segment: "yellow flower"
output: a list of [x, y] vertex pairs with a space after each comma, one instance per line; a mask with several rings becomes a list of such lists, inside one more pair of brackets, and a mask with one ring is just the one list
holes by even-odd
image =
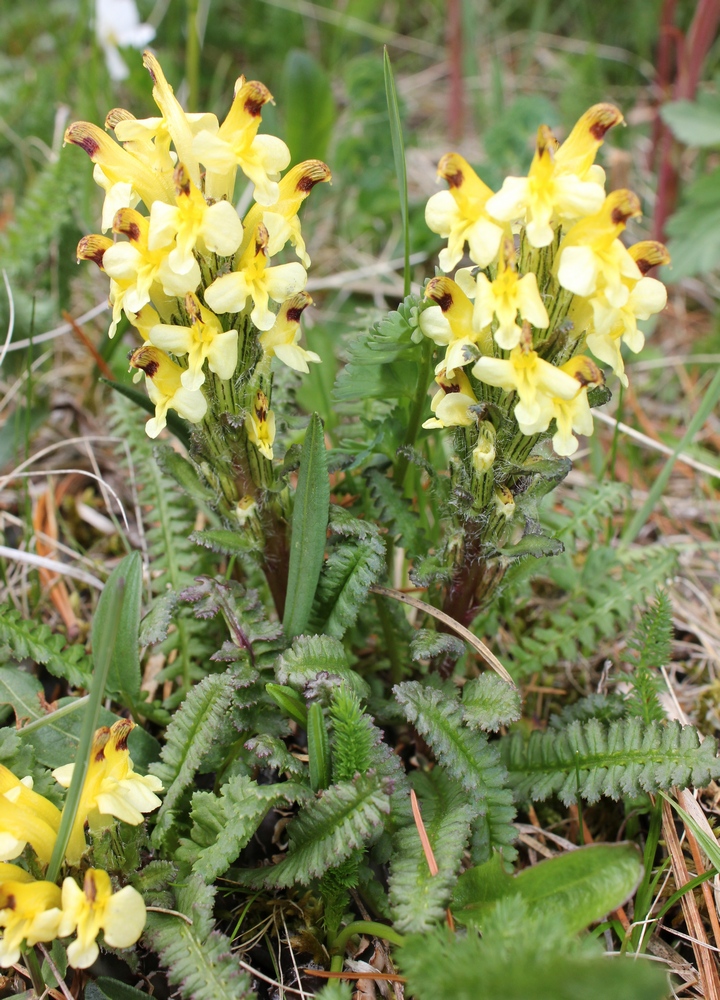
[[585, 297], [591, 296], [600, 285], [610, 305], [620, 308], [628, 301], [629, 289], [623, 279], [638, 280], [642, 275], [637, 265], [618, 237], [625, 228], [628, 219], [641, 214], [639, 200], [633, 192], [622, 188], [608, 195], [599, 211], [571, 227], [561, 243], [558, 258], [557, 272], [560, 285], [572, 293]]
[[93, 168], [93, 179], [105, 192], [105, 198], [103, 204], [101, 216], [101, 231], [105, 232], [112, 227], [113, 220], [118, 210], [122, 208], [134, 208], [141, 199], [129, 182], [112, 182], [106, 175], [100, 165], [96, 163]]
[[486, 329], [496, 318], [498, 326], [493, 335], [496, 342], [503, 350], [510, 350], [517, 346], [521, 338], [522, 329], [517, 320], [526, 320], [538, 329], [546, 329], [549, 324], [548, 314], [539, 293], [536, 275], [530, 271], [522, 277], [518, 276], [512, 240], [507, 239], [504, 243], [498, 262], [497, 277], [491, 282], [482, 271], [473, 279], [465, 269], [457, 274], [458, 281], [470, 298], [475, 298], [474, 324], [477, 329]]
[[623, 277], [623, 283], [629, 288], [629, 296], [624, 305], [617, 307], [609, 302], [602, 287], [598, 288], [594, 296], [580, 304], [572, 317], [579, 328], [588, 328], [587, 345], [594, 355], [611, 366], [623, 385], [629, 385], [619, 344], [625, 343], [632, 352], [637, 353], [642, 350], [645, 340], [643, 332], [638, 329], [637, 321], [646, 319], [665, 308], [667, 301], [667, 291], [662, 282], [646, 275], [653, 266], [670, 263], [669, 255], [663, 244], [652, 241], [644, 241], [630, 247], [627, 252], [635, 262], [642, 276], [637, 279]]
[[42, 865], [47, 865], [51, 857], [60, 823], [61, 813], [50, 801], [33, 791], [33, 782], [31, 776], [20, 780], [4, 766], [0, 764], [0, 860], [7, 861], [18, 857], [29, 842]]
[[194, 294], [188, 293], [185, 299], [185, 306], [190, 322], [189, 327], [159, 323], [151, 328], [149, 335], [150, 342], [162, 350], [178, 356], [188, 355], [188, 368], [180, 374], [181, 386], [192, 392], [198, 390], [205, 380], [203, 365], [207, 359], [209, 369], [223, 379], [230, 379], [235, 372], [238, 354], [238, 335], [236, 329], [224, 332], [218, 318], [201, 304]]
[[472, 461], [476, 472], [481, 475], [489, 471], [494, 463], [496, 455], [495, 445], [496, 439], [496, 429], [490, 421], [481, 421], [479, 428], [479, 434], [477, 442], [472, 453]]
[[527, 178], [507, 177], [499, 192], [487, 201], [486, 210], [490, 216], [505, 222], [525, 221], [527, 238], [531, 246], [542, 247], [551, 244], [554, 235], [553, 222], [576, 219], [599, 211], [604, 197], [604, 174], [601, 169], [592, 167], [594, 157], [608, 129], [622, 121], [622, 114], [611, 105], [596, 105], [583, 115], [564, 144], [559, 147], [548, 126], [540, 126], [536, 151]]
[[[103, 727], [95, 732], [90, 760], [66, 854], [67, 862], [77, 865], [85, 849], [84, 824], [89, 820], [92, 829], [102, 829], [105, 824], [102, 817], [112, 816], [132, 825], [139, 825], [143, 820], [143, 814], [158, 808], [162, 803], [155, 793], [163, 789], [158, 777], [135, 774], [126, 741], [135, 724], [131, 720], [120, 719], [111, 728]], [[62, 787], [69, 787], [75, 765], [71, 763], [58, 768], [51, 773]]]
[[111, 188], [117, 184], [129, 184], [149, 210], [154, 201], [173, 201], [173, 191], [171, 177], [156, 172], [149, 166], [114, 140], [95, 124], [80, 121], [73, 123], [65, 132], [64, 140], [82, 148], [101, 169], [106, 182]]
[[301, 335], [300, 320], [303, 310], [313, 302], [310, 295], [302, 290], [283, 303], [272, 328], [262, 333], [258, 341], [269, 356], [275, 356], [286, 365], [296, 371], [309, 373], [308, 362], [321, 362], [318, 354], [300, 347], [298, 343]]
[[[425, 291], [425, 297], [436, 303], [423, 311], [419, 318], [419, 326], [423, 334], [440, 346], [446, 346], [447, 350], [443, 361], [438, 365], [438, 371], [443, 371], [447, 378], [453, 379], [456, 370], [468, 364], [471, 359], [466, 352], [466, 348], [474, 348], [480, 343], [483, 351], [491, 351], [492, 347], [490, 337], [473, 323], [473, 304], [458, 283], [446, 277], [437, 277], [429, 281]], [[474, 289], [474, 279], [470, 279]], [[458, 278], [464, 273], [458, 272]]]
[[285, 143], [277, 137], [258, 133], [263, 105], [273, 98], [265, 85], [256, 81], [246, 82], [242, 76], [236, 83], [235, 96], [230, 110], [218, 131], [200, 131], [193, 141], [193, 154], [206, 166], [205, 193], [213, 199], [232, 198], [238, 166], [255, 186], [254, 197], [259, 204], [267, 206], [273, 205], [279, 197], [278, 181], [281, 173], [290, 163], [290, 152]]
[[435, 416], [425, 421], [422, 426], [427, 429], [455, 426], [470, 426], [476, 422], [476, 418], [470, 408], [477, 405], [478, 401], [474, 393], [468, 378], [462, 371], [456, 370], [451, 380], [444, 372], [436, 374], [435, 381], [440, 389], [434, 394], [431, 404], [431, 411]]
[[237, 270], [216, 279], [205, 292], [205, 301], [217, 314], [241, 312], [244, 308], [249, 297], [254, 302], [250, 317], [255, 326], [262, 331], [270, 330], [276, 322], [276, 316], [269, 308], [269, 298], [281, 303], [303, 289], [307, 280], [307, 273], [300, 263], [295, 262], [274, 266], [268, 266], [268, 249], [269, 236], [265, 225], [260, 224], [255, 231], [254, 238], [239, 259]]
[[243, 220], [245, 236], [239, 252], [244, 253], [258, 227], [262, 223], [268, 231], [268, 246], [267, 251], [269, 258], [281, 251], [289, 240], [295, 248], [298, 257], [305, 267], [309, 267], [311, 263], [301, 233], [298, 211], [302, 203], [316, 184], [331, 181], [330, 169], [321, 160], [309, 160], [301, 163], [292, 168], [279, 182], [279, 194], [277, 202], [269, 209], [259, 204], [254, 204]]
[[204, 417], [207, 410], [207, 401], [200, 390], [190, 390], [183, 385], [181, 379], [185, 370], [175, 363], [160, 350], [149, 344], [145, 344], [132, 352], [129, 357], [129, 362], [132, 367], [142, 370], [146, 377], [145, 382], [149, 398], [155, 405], [155, 416], [146, 422], [145, 429], [149, 437], [156, 438], [167, 423], [167, 411], [172, 408], [182, 417], [193, 423], [197, 423]]
[[273, 412], [269, 407], [269, 400], [263, 391], [257, 391], [252, 408], [246, 413], [245, 426], [249, 439], [257, 448], [260, 453], [269, 460], [273, 460], [273, 444], [275, 436], [275, 417]]
[[128, 317], [132, 325], [140, 334], [143, 341], [147, 341], [153, 328], [161, 323], [161, 319], [158, 313], [150, 304], [144, 306], [139, 312], [134, 314], [130, 313]]
[[64, 937], [76, 932], [78, 937], [67, 947], [68, 963], [75, 968], [87, 968], [95, 962], [99, 954], [96, 938], [102, 929], [106, 945], [117, 948], [127, 948], [136, 943], [143, 931], [146, 920], [146, 908], [142, 896], [132, 886], [126, 886], [113, 894], [110, 878], [104, 870], [89, 869], [85, 872], [83, 889], [79, 888], [73, 878], [64, 878], [62, 889], [62, 913], [57, 936]]
[[103, 252], [102, 265], [108, 275], [119, 283], [127, 283], [123, 295], [123, 309], [127, 312], [136, 313], [151, 301], [152, 284], [159, 283], [165, 293], [172, 296], [183, 296], [188, 292], [196, 289], [201, 279], [199, 267], [193, 257], [187, 271], [179, 274], [170, 266], [169, 255], [173, 249], [171, 244], [164, 247], [151, 249], [149, 245], [149, 224], [146, 218], [133, 209], [121, 209], [114, 219], [113, 232], [128, 236], [128, 242], [117, 242]]
[[186, 274], [197, 266], [193, 253], [196, 247], [201, 254], [208, 251], [225, 256], [233, 255], [240, 245], [243, 233], [243, 226], [233, 205], [224, 200], [209, 205], [198, 188], [193, 184], [184, 165], [180, 163], [174, 173], [176, 196], [176, 206], [157, 201], [152, 205], [148, 234], [148, 247], [150, 251], [160, 250], [175, 240], [175, 246], [168, 255], [168, 263], [175, 274]]
[[542, 359], [531, 347], [530, 325], [525, 324], [522, 343], [512, 350], [508, 359], [481, 357], [473, 367], [473, 375], [479, 380], [487, 384], [500, 387], [507, 391], [516, 390], [519, 400], [513, 413], [523, 434], [536, 433], [536, 425], [542, 422], [548, 414], [552, 398], [572, 400], [578, 391], [577, 383], [572, 376]]
[[487, 201], [493, 194], [463, 157], [455, 153], [448, 153], [438, 163], [438, 176], [448, 181], [449, 189], [432, 195], [428, 201], [425, 213], [426, 223], [431, 230], [449, 241], [447, 247], [440, 252], [439, 259], [440, 267], [445, 272], [451, 271], [461, 259], [467, 242], [471, 259], [481, 267], [486, 267], [496, 257], [504, 229], [491, 219], [486, 210]]
[[61, 893], [58, 886], [50, 882], [33, 880], [29, 873], [15, 865], [0, 864], [0, 925], [5, 929], [0, 944], [0, 967], [8, 968], [19, 961], [22, 941], [32, 946], [39, 942], [49, 942], [57, 936], [61, 915]]
[[[154, 117], [141, 120], [128, 116], [112, 122], [117, 138], [138, 151], [145, 150], [147, 154], [161, 159], [153, 165], [156, 172], [167, 168], [170, 143], [174, 145], [179, 162], [185, 166], [194, 184], [199, 187], [201, 182], [199, 163], [193, 148], [193, 139], [201, 131], [217, 131], [218, 125], [216, 116], [209, 113], [189, 114], [183, 110], [166, 79], [158, 61], [151, 52], [143, 52], [143, 62], [153, 81], [153, 99], [162, 113], [162, 117]], [[170, 181], [168, 196], [160, 199], [172, 203], [172, 184]], [[154, 151], [149, 144], [154, 139]], [[149, 209], [152, 203], [145, 202]]]

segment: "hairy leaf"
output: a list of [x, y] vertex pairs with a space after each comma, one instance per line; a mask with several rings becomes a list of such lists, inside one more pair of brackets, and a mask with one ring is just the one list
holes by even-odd
[[462, 705], [464, 722], [471, 727], [495, 732], [520, 718], [521, 714], [521, 700], [519, 690], [511, 686], [496, 674], [488, 671], [466, 683], [462, 691]]
[[236, 873], [241, 883], [254, 888], [283, 888], [298, 882], [306, 883], [340, 863], [379, 832], [384, 816], [389, 812], [390, 806], [386, 787], [375, 774], [365, 774], [349, 782], [337, 783], [323, 792], [303, 809], [288, 827], [290, 846], [286, 857], [274, 867]]
[[701, 744], [696, 728], [672, 721], [665, 724], [654, 721], [646, 724], [638, 717], [608, 722], [592, 719], [585, 722], [572, 722], [562, 730], [533, 731], [527, 739], [522, 732], [501, 738], [500, 745], [517, 801], [540, 800], [556, 793], [565, 804], [576, 802], [579, 796], [593, 804], [603, 795], [618, 799], [624, 795], [637, 796], [641, 791], [654, 792], [677, 785], [682, 788], [692, 785], [701, 787], [720, 774], [720, 763], [714, 738], [707, 736]]
[[341, 544], [332, 551], [324, 566], [319, 582], [313, 616], [318, 631], [339, 638], [354, 624], [369, 592], [369, 588], [381, 578], [385, 570], [383, 546], [377, 539], [356, 544], [348, 543]]
[[81, 642], [67, 647], [65, 637], [53, 633], [47, 625], [35, 618], [27, 620], [12, 606], [5, 604], [0, 607], [0, 643], [6, 644], [13, 658], [17, 660], [29, 659], [36, 663], [45, 665], [48, 671], [55, 676], [66, 679], [71, 686], [86, 688], [89, 684], [92, 672], [91, 662]]
[[301, 691], [321, 673], [337, 677], [345, 681], [362, 697], [366, 697], [369, 692], [367, 682], [349, 666], [349, 658], [344, 646], [338, 639], [325, 635], [306, 635], [295, 638], [290, 648], [284, 651], [276, 661], [276, 677], [279, 683], [291, 686]]
[[453, 634], [440, 632], [430, 629], [418, 629], [410, 644], [411, 656], [413, 660], [431, 659], [442, 654], [448, 654], [455, 659], [459, 658], [465, 651], [465, 643]]

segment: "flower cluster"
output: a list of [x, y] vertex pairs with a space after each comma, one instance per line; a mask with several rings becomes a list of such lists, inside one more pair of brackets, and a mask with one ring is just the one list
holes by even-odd
[[[71, 876], [65, 878], [61, 887], [50, 881], [36, 880], [26, 869], [8, 862], [19, 858], [28, 844], [41, 867], [49, 864], [60, 825], [61, 813], [49, 800], [34, 791], [31, 777], [20, 779], [0, 764], [0, 796], [5, 800], [0, 809], [0, 925], [4, 930], [0, 943], [0, 967], [9, 967], [18, 961], [23, 941], [27, 946], [76, 935], [68, 947], [68, 960], [73, 967], [86, 968], [98, 958], [97, 936], [102, 929], [107, 945], [124, 948], [136, 943], [145, 925], [146, 906], [140, 894], [128, 885], [114, 893], [109, 875], [103, 870], [87, 868], [81, 889]], [[109, 728], [105, 726], [95, 732], [90, 761], [64, 860], [70, 865], [79, 866], [87, 849], [84, 831], [86, 821], [95, 834], [110, 825], [115, 817], [134, 826], [142, 823], [144, 814], [159, 808], [162, 786], [158, 778], [136, 774], [126, 741], [135, 723], [122, 719]], [[75, 764], [70, 763], [52, 772], [59, 784], [68, 787]]]
[[[547, 431], [554, 420], [553, 448], [559, 456], [571, 456], [578, 448], [577, 434], [592, 434], [593, 425], [587, 390], [604, 382], [600, 367], [582, 352], [587, 347], [599, 361], [608, 363], [626, 386], [620, 343], [637, 353], [645, 341], [637, 323], [662, 310], [666, 303], [665, 286], [647, 274], [652, 267], [670, 261], [664, 245], [646, 240], [627, 249], [620, 239], [628, 220], [641, 214], [638, 198], [629, 190], [618, 190], [606, 195], [604, 171], [593, 161], [608, 129], [622, 122], [622, 114], [612, 105], [599, 103], [585, 112], [561, 146], [545, 125], [538, 130], [536, 151], [527, 177], [507, 177], [499, 191], [493, 194], [462, 157], [451, 152], [442, 158], [437, 171], [449, 187], [429, 198], [425, 218], [430, 229], [449, 240], [439, 259], [442, 272], [452, 272], [466, 251], [475, 266], [458, 269], [453, 279], [439, 276], [428, 283], [425, 294], [431, 304], [419, 317], [422, 332], [446, 351], [436, 370], [437, 390], [426, 427], [478, 427], [478, 454], [472, 457], [477, 470], [488, 465], [493, 425], [481, 417], [480, 399], [511, 407], [520, 432], [530, 437]], [[511, 396], [492, 397], [484, 387], [498, 387]], [[471, 378], [462, 370], [472, 362]]]
[[[305, 291], [309, 261], [297, 213], [314, 185], [331, 179], [328, 167], [317, 159], [300, 163], [281, 176], [291, 158], [287, 145], [277, 137], [259, 133], [262, 108], [273, 97], [262, 83], [237, 79], [232, 105], [222, 124], [210, 113], [187, 114], [178, 102], [154, 54], [145, 51], [143, 61], [151, 76], [159, 116], [139, 120], [123, 109], [112, 109], [104, 123], [114, 138], [93, 124], [78, 121], [69, 127], [64, 139], [83, 148], [94, 162], [94, 179], [105, 190], [102, 233], [82, 238], [77, 258], [94, 261], [109, 277], [113, 316], [109, 334], [112, 338], [124, 313], [144, 342], [130, 354], [130, 364], [145, 381], [156, 415], [145, 425], [148, 435], [155, 438], [166, 424], [169, 408], [195, 425], [203, 420], [218, 394], [211, 382], [241, 379], [247, 368], [246, 336], [259, 337], [259, 352], [303, 373], [319, 356], [298, 346], [300, 315], [311, 300]], [[267, 460], [273, 457], [274, 420], [269, 409], [268, 385], [258, 386], [240, 408], [248, 440]], [[254, 202], [242, 221], [232, 202], [239, 170], [253, 186]], [[289, 242], [298, 259], [282, 263], [272, 262]], [[259, 409], [254, 395], [262, 388], [266, 403]]]

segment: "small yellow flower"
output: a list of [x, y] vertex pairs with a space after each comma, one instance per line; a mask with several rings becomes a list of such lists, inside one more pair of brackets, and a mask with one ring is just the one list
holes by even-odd
[[33, 791], [33, 782], [31, 776], [20, 780], [4, 766], [0, 764], [0, 860], [6, 861], [19, 857], [28, 842], [42, 864], [47, 865], [51, 857], [60, 823], [61, 813], [50, 801]]
[[75, 968], [87, 968], [95, 962], [100, 954], [96, 939], [102, 929], [106, 945], [117, 948], [128, 948], [140, 938], [146, 922], [146, 908], [142, 896], [132, 886], [126, 886], [113, 894], [110, 878], [104, 870], [88, 869], [84, 877], [83, 889], [79, 888], [73, 878], [68, 877], [62, 883], [62, 913], [57, 936], [64, 937], [76, 932], [78, 937], [67, 947], [68, 962]]
[[481, 475], [489, 471], [494, 463], [496, 455], [495, 443], [496, 441], [496, 429], [490, 421], [481, 421], [479, 428], [479, 433], [477, 442], [472, 453], [472, 460], [475, 471]]
[[304, 289], [307, 279], [307, 273], [300, 263], [295, 262], [274, 266], [268, 266], [268, 249], [269, 236], [266, 227], [260, 223], [255, 231], [254, 238], [242, 255], [234, 272], [220, 276], [206, 290], [205, 299], [209, 307], [219, 314], [240, 312], [244, 309], [248, 298], [253, 300], [251, 320], [260, 331], [270, 330], [276, 322], [276, 314], [269, 309], [269, 298], [280, 303]]
[[510, 350], [519, 344], [522, 331], [517, 319], [528, 321], [534, 328], [545, 329], [549, 324], [548, 314], [540, 296], [536, 276], [533, 271], [518, 277], [513, 241], [507, 239], [504, 243], [498, 262], [497, 276], [492, 283], [482, 271], [473, 279], [467, 271], [458, 272], [458, 281], [469, 297], [475, 299], [474, 324], [477, 329], [486, 329], [496, 318], [498, 326], [493, 335], [497, 344], [504, 350]]
[[527, 178], [507, 177], [499, 192], [487, 201], [486, 210], [490, 216], [505, 222], [524, 221], [530, 246], [541, 247], [551, 244], [554, 235], [553, 224], [558, 221], [573, 220], [599, 211], [604, 198], [604, 172], [592, 166], [595, 155], [608, 129], [623, 120], [620, 112], [611, 105], [596, 105], [583, 115], [564, 144], [559, 147], [548, 126], [540, 126], [536, 151]]
[[451, 380], [444, 372], [436, 374], [435, 381], [439, 389], [434, 395], [431, 404], [431, 410], [434, 416], [425, 421], [422, 426], [427, 429], [457, 426], [470, 426], [476, 422], [476, 418], [470, 408], [477, 405], [478, 401], [474, 393], [468, 378], [461, 370], [456, 370]]
[[[85, 849], [84, 824], [88, 820], [92, 828], [98, 830], [106, 826], [103, 817], [113, 816], [133, 826], [143, 822], [143, 814], [158, 808], [162, 803], [155, 793], [162, 790], [162, 784], [156, 776], [136, 774], [126, 741], [135, 724], [131, 720], [120, 719], [111, 728], [103, 727], [95, 732], [90, 761], [66, 854], [67, 862], [77, 865]], [[69, 787], [75, 765], [71, 763], [53, 770], [53, 777], [64, 787]]]
[[493, 192], [479, 177], [463, 157], [455, 153], [448, 153], [438, 163], [438, 176], [448, 181], [449, 189], [432, 195], [428, 201], [425, 213], [426, 223], [431, 230], [444, 238], [448, 238], [448, 245], [439, 255], [440, 268], [446, 273], [452, 270], [462, 258], [466, 242], [472, 260], [481, 267], [486, 267], [495, 259], [504, 230], [487, 214], [486, 205]]
[[139, 312], [134, 314], [130, 313], [128, 317], [132, 325], [140, 334], [144, 342], [149, 339], [151, 330], [162, 322], [158, 312], [149, 304], [144, 306]]
[[236, 330], [224, 331], [217, 317], [202, 305], [194, 294], [188, 293], [185, 299], [186, 311], [190, 320], [190, 327], [158, 323], [150, 329], [149, 336], [150, 343], [162, 350], [177, 356], [188, 355], [188, 368], [179, 376], [182, 386], [193, 393], [206, 381], [202, 366], [207, 359], [209, 369], [223, 379], [230, 379], [236, 370], [238, 352], [238, 335]]
[[168, 264], [175, 274], [186, 274], [197, 266], [193, 252], [197, 248], [200, 253], [213, 252], [225, 257], [234, 254], [242, 242], [243, 226], [233, 205], [224, 200], [209, 205], [198, 188], [193, 184], [184, 165], [180, 163], [174, 173], [176, 196], [176, 206], [156, 201], [151, 210], [148, 234], [148, 250], [153, 251], [160, 250], [175, 241], [175, 246], [168, 255]]
[[269, 460], [273, 460], [273, 444], [275, 436], [275, 417], [273, 412], [269, 407], [269, 400], [263, 391], [257, 391], [252, 408], [246, 413], [245, 426], [249, 439], [263, 456]]
[[258, 341], [269, 356], [275, 356], [286, 365], [296, 371], [309, 373], [308, 362], [320, 362], [322, 358], [316, 353], [298, 346], [301, 334], [300, 320], [303, 310], [313, 302], [310, 295], [302, 290], [283, 303], [272, 328], [262, 333]]
[[551, 399], [556, 398], [572, 400], [578, 391], [577, 383], [572, 376], [542, 359], [532, 348], [529, 327], [526, 323], [521, 344], [512, 350], [508, 359], [481, 357], [473, 367], [473, 375], [479, 380], [487, 384], [500, 387], [508, 391], [516, 390], [519, 400], [514, 411], [515, 416], [522, 433], [527, 434], [536, 433], [535, 425], [547, 415]]
[[[436, 303], [423, 311], [419, 318], [419, 326], [423, 334], [440, 346], [447, 346], [445, 357], [438, 367], [438, 371], [443, 371], [447, 378], [453, 379], [456, 371], [470, 362], [465, 349], [475, 347], [479, 344], [484, 352], [492, 351], [491, 339], [473, 321], [473, 305], [461, 285], [446, 277], [438, 277], [430, 280], [425, 291], [425, 297]], [[464, 272], [460, 271], [456, 277], [460, 278]], [[474, 278], [470, 280], [474, 289]]]
[[171, 266], [169, 256], [173, 249], [172, 243], [160, 248], [151, 249], [149, 245], [149, 221], [134, 209], [121, 209], [114, 218], [113, 231], [128, 237], [128, 241], [116, 243], [105, 250], [101, 264], [110, 277], [120, 283], [126, 283], [123, 298], [123, 309], [127, 312], [136, 313], [151, 301], [153, 284], [158, 283], [166, 294], [172, 296], [183, 296], [188, 292], [196, 289], [201, 279], [199, 267], [193, 257], [187, 271], [178, 274]]
[[57, 937], [61, 914], [61, 893], [58, 886], [50, 882], [33, 880], [29, 873], [15, 865], [0, 864], [0, 926], [4, 928], [4, 933], [0, 941], [0, 967], [8, 968], [19, 961], [22, 942], [32, 946], [39, 942], [48, 942]]
[[93, 180], [106, 192], [101, 215], [101, 231], [105, 232], [112, 227], [113, 220], [118, 210], [122, 208], [135, 208], [140, 199], [129, 182], [112, 182], [106, 175], [100, 165], [96, 163], [93, 168]]
[[627, 219], [641, 215], [639, 199], [633, 192], [622, 188], [608, 195], [599, 211], [571, 227], [562, 241], [558, 255], [558, 279], [561, 286], [574, 294], [586, 297], [591, 296], [600, 285], [610, 305], [620, 308], [628, 301], [629, 289], [623, 279], [639, 280], [642, 275], [637, 265], [618, 237], [626, 227]]
[[255, 203], [243, 220], [245, 237], [239, 252], [243, 253], [249, 244], [258, 226], [262, 223], [268, 231], [268, 253], [269, 258], [280, 252], [289, 240], [294, 247], [298, 257], [306, 268], [310, 266], [310, 262], [301, 233], [300, 223], [298, 215], [299, 208], [316, 184], [331, 181], [331, 171], [321, 160], [309, 160], [296, 165], [280, 180], [278, 200], [270, 209]]
[[629, 289], [628, 299], [622, 307], [613, 306], [608, 300], [601, 285], [590, 299], [582, 301], [571, 316], [579, 328], [588, 330], [586, 343], [595, 356], [611, 366], [623, 385], [629, 385], [619, 344], [625, 343], [632, 352], [637, 353], [642, 350], [645, 340], [644, 334], [637, 326], [638, 320], [644, 320], [664, 309], [667, 302], [667, 292], [663, 283], [646, 275], [652, 267], [670, 262], [669, 254], [662, 244], [652, 241], [644, 241], [629, 247], [628, 252], [636, 264], [642, 276], [638, 279], [624, 278], [623, 282]]
[[157, 348], [149, 344], [145, 344], [132, 352], [129, 357], [130, 366], [141, 370], [145, 373], [148, 396], [155, 405], [155, 416], [146, 422], [145, 429], [149, 437], [155, 438], [167, 424], [167, 410], [175, 409], [179, 415], [192, 423], [197, 423], [202, 420], [207, 410], [207, 401], [200, 390], [190, 390], [182, 384], [183, 369]]
[[267, 88], [257, 81], [246, 82], [243, 77], [237, 79], [234, 99], [230, 110], [218, 131], [200, 131], [193, 141], [193, 153], [206, 168], [205, 181], [205, 193], [213, 199], [232, 198], [238, 166], [255, 186], [254, 197], [259, 204], [267, 206], [274, 205], [279, 197], [278, 181], [281, 173], [290, 163], [290, 152], [285, 143], [277, 137], [265, 134], [258, 136], [262, 107], [273, 98]]

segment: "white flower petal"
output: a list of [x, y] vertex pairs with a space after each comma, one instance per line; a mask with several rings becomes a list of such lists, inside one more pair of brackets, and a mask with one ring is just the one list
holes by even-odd
[[577, 295], [588, 296], [594, 291], [597, 283], [598, 266], [596, 256], [591, 247], [587, 246], [568, 246], [561, 250], [558, 272], [558, 279], [561, 286]]
[[240, 245], [243, 235], [243, 226], [234, 207], [229, 201], [219, 201], [208, 208], [205, 214], [201, 230], [201, 235], [207, 249], [223, 256], [233, 255]]
[[205, 293], [205, 300], [207, 304], [214, 312], [218, 314], [242, 311], [251, 292], [243, 272], [233, 272], [217, 278], [207, 289]]

